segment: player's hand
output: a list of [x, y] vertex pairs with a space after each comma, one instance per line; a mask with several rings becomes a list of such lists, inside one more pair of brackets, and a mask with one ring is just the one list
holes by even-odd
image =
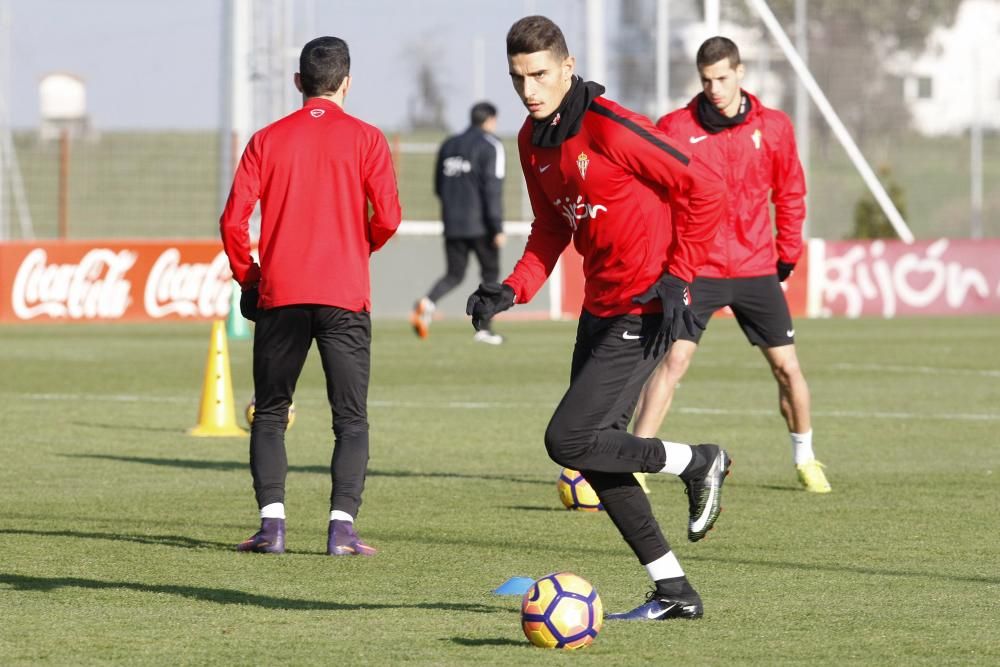
[[706, 326], [689, 308], [690, 299], [688, 285], [685, 281], [665, 272], [649, 289], [632, 299], [634, 303], [645, 304], [657, 299], [662, 303], [663, 314], [659, 331], [656, 336], [656, 340], [651, 342], [654, 352], [662, 342], [665, 348], [680, 336], [682, 326], [686, 328], [689, 335], [694, 336]]
[[776, 266], [779, 282], [784, 282], [793, 272], [795, 267], [795, 263], [789, 263], [778, 260]]
[[253, 262], [249, 267], [246, 274], [240, 283], [242, 287], [246, 288], [251, 287], [255, 287], [259, 282], [261, 278], [261, 268], [257, 262]]
[[466, 313], [471, 316], [474, 328], [478, 331], [498, 313], [508, 309], [515, 303], [515, 294], [513, 289], [507, 284], [493, 283], [482, 283], [477, 290], [469, 297], [467, 302]]
[[252, 321], [256, 321], [257, 317], [258, 309], [259, 292], [258, 285], [255, 284], [251, 287], [243, 288], [240, 299], [240, 312], [245, 319]]

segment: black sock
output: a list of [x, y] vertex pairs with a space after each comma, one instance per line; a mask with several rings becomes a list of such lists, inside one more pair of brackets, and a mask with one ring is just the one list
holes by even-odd
[[692, 458], [680, 476], [683, 479], [697, 478], [710, 466], [713, 459], [709, 458], [708, 454], [705, 450], [706, 448], [701, 445], [692, 445]]
[[656, 580], [656, 585], [655, 596], [660, 597], [688, 600], [700, 600], [700, 597], [690, 584], [685, 575], [680, 577]]

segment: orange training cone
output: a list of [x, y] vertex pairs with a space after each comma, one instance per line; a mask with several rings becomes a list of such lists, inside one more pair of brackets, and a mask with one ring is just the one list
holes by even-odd
[[198, 425], [188, 431], [191, 436], [243, 436], [247, 433], [237, 425], [233, 393], [225, 321], [218, 320], [213, 322], [210, 345], [207, 359], [198, 421]]

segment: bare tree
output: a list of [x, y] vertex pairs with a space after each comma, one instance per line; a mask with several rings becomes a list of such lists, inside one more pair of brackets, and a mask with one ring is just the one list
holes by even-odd
[[434, 43], [430, 36], [406, 47], [404, 57], [414, 68], [414, 78], [415, 90], [408, 96], [407, 109], [410, 128], [416, 130], [448, 131], [445, 115], [445, 98], [442, 84], [438, 81], [435, 63], [439, 66], [441, 59], [429, 45]]

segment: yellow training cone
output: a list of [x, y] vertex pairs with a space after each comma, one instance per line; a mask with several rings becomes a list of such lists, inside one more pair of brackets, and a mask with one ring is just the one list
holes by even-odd
[[243, 436], [247, 433], [237, 425], [233, 393], [225, 322], [220, 320], [213, 322], [210, 344], [206, 366], [198, 421], [198, 425], [190, 430], [188, 434], [196, 436]]

